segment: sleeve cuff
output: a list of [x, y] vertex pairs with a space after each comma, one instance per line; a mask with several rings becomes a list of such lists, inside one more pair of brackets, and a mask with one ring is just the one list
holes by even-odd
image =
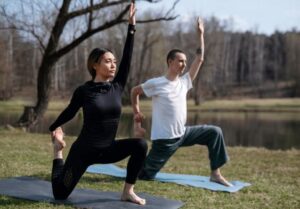
[[134, 34], [136, 30], [135, 27], [135, 25], [129, 24], [128, 27], [128, 31], [130, 34]]

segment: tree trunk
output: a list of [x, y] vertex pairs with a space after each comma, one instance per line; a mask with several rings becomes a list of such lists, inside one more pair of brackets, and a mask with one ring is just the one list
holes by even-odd
[[[57, 60], [65, 55], [85, 40], [97, 33], [127, 21], [123, 18], [131, 7], [128, 5], [120, 11], [118, 15], [105, 22], [104, 23], [94, 27], [93, 24], [95, 19], [93, 13], [105, 8], [117, 5], [123, 5], [126, 1], [119, 1], [113, 2], [103, 1], [100, 3], [94, 4], [92, 1], [84, 7], [73, 11], [69, 11], [72, 0], [63, 0], [53, 26], [49, 35], [49, 39], [46, 45], [42, 44], [44, 51], [43, 58], [38, 72], [37, 85], [37, 101], [35, 107], [25, 107], [23, 114], [17, 123], [21, 127], [29, 128], [38, 122], [41, 117], [43, 116], [47, 109], [50, 95], [51, 75], [51, 71]], [[65, 45], [59, 42], [67, 23], [77, 17], [84, 17], [85, 15], [89, 16], [86, 29], [77, 37]], [[159, 21], [164, 20], [172, 20], [177, 17], [168, 17], [170, 10], [166, 15], [166, 16], [154, 19], [144, 20], [143, 22]], [[35, 25], [28, 25], [28, 26], [32, 32], [31, 26], [33, 29]], [[39, 41], [43, 39], [39, 36]], [[175, 2], [173, 6], [177, 5]], [[35, 37], [36, 34], [32, 33]]]
[[24, 107], [24, 111], [17, 123], [20, 127], [24, 127], [28, 129], [35, 125], [43, 116], [46, 111], [48, 106], [50, 93], [51, 77], [51, 70], [56, 61], [57, 60], [53, 60], [49, 61], [49, 59], [44, 59], [44, 60], [40, 67], [38, 72], [37, 93], [37, 101], [35, 106], [26, 106]]

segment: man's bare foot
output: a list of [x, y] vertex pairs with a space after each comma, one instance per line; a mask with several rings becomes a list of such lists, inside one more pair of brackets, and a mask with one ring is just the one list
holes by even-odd
[[123, 201], [127, 201], [135, 203], [140, 205], [144, 205], [146, 204], [146, 200], [139, 197], [133, 192], [129, 193], [125, 193], [123, 192], [121, 199]]
[[64, 134], [61, 128], [62, 127], [59, 127], [52, 132], [52, 142], [54, 146], [54, 150], [57, 151], [57, 152], [62, 150], [66, 145], [65, 141], [63, 140]]
[[210, 178], [210, 181], [221, 184], [225, 186], [232, 187], [233, 185], [224, 178], [221, 174], [215, 175], [212, 174]]

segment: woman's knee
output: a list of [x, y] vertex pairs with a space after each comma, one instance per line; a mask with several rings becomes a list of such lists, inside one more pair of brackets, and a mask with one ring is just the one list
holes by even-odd
[[67, 195], [59, 194], [54, 194], [55, 201], [56, 200], [65, 200], [69, 197]]
[[64, 190], [60, 189], [58, 190], [53, 190], [53, 195], [56, 201], [57, 200], [66, 200], [68, 197], [70, 193], [68, 192], [64, 192]]

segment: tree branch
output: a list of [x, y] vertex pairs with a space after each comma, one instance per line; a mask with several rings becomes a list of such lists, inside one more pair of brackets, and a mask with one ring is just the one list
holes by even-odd
[[68, 15], [66, 15], [66, 18], [69, 20], [76, 17], [86, 14], [91, 13], [93, 11], [99, 10], [104, 8], [121, 4], [128, 3], [128, 1], [126, 0], [122, 0], [110, 2], [108, 2], [105, 0], [98, 4], [92, 5], [90, 5], [90, 6], [83, 9], [82, 9], [68, 13]]
[[169, 11], [167, 12], [165, 16], [167, 16], [174, 10], [176, 6], [179, 2], [181, 0], [176, 0], [173, 4]]
[[[89, 0], [91, 1], [91, 6], [81, 10], [79, 10], [75, 12], [69, 13], [68, 17], [66, 18], [71, 18], [75, 17], [84, 13], [90, 13], [88, 27], [86, 31], [80, 36], [67, 45], [61, 48], [57, 51], [52, 54], [52, 56], [57, 57], [63, 56], [82, 42], [87, 38], [98, 32], [102, 31], [111, 27], [118, 24], [129, 21], [127, 19], [123, 19], [124, 15], [128, 12], [130, 5], [126, 5], [128, 6], [121, 12], [119, 14], [115, 19], [105, 23], [97, 28], [91, 29], [92, 27], [92, 12], [101, 8], [102, 8], [115, 5], [120, 4], [127, 2], [128, 1], [123, 0], [107, 3], [107, 1], [103, 1], [102, 3], [92, 6], [93, 0]], [[170, 21], [175, 19], [180, 15], [173, 16], [169, 16], [170, 14], [174, 9], [179, 0], [176, 0], [173, 5], [171, 9], [165, 14], [165, 16], [152, 19], [144, 20], [140, 20], [136, 22], [139, 23], [148, 23], [162, 21]], [[145, 0], [154, 3], [161, 2], [159, 1], [161, 0], [157, 1]]]
[[[88, 26], [88, 30], [91, 30], [92, 26], [93, 18], [93, 10], [91, 9], [89, 12]], [[92, 0], [90, 0], [90, 4], [92, 8], [93, 7], [94, 3], [94, 1]]]
[[44, 45], [41, 37], [35, 32], [34, 28], [29, 28], [23, 27], [25, 28], [21, 27], [18, 27], [14, 25], [12, 25], [8, 27], [0, 27], [0, 30], [15, 30], [22, 31], [28, 33], [30, 33], [38, 42], [43, 50], [44, 52], [45, 48], [45, 45]]
[[179, 15], [175, 16], [169, 17], [161, 17], [153, 19], [145, 20], [141, 20], [135, 22], [139, 23], [148, 23], [162, 21], [170, 21], [176, 19]]
[[107, 22], [100, 26], [96, 28], [89, 30], [87, 29], [81, 36], [74, 40], [70, 43], [52, 54], [51, 56], [54, 57], [60, 57], [67, 53], [78, 45], [86, 39], [96, 33], [102, 31], [120, 23], [127, 22], [128, 20], [123, 19], [124, 16], [128, 11], [130, 7], [130, 5], [128, 5], [114, 20]]
[[[181, 0], [176, 0], [173, 4], [172, 6], [163, 17], [155, 18], [156, 19], [142, 20], [138, 20], [137, 23], [148, 23], [162, 21], [170, 21], [176, 19], [179, 15], [174, 16], [170, 16], [170, 13], [174, 10], [176, 6], [179, 2]], [[161, 1], [162, 0], [153, 1], [149, 0], [145, 0], [153, 3], [157, 3]]]

